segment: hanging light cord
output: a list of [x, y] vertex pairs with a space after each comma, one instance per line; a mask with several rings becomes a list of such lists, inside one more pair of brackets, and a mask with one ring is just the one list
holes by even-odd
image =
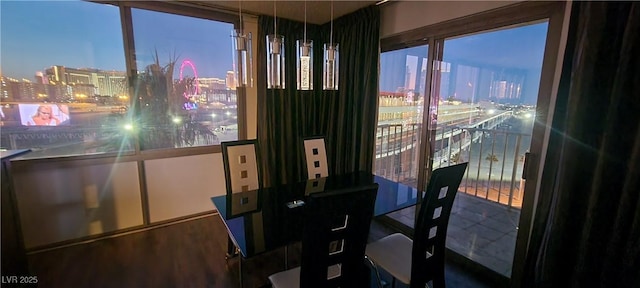
[[240, 0], [239, 1], [239, 10], [240, 26], [239, 24], [240, 28], [240, 33], [242, 36], [243, 32], [243, 27], [242, 10], [242, 4], [241, 6], [242, 1]]
[[333, 46], [332, 40], [333, 28], [333, 1], [331, 1], [331, 16], [330, 33], [330, 45]]
[[306, 28], [307, 16], [307, 9], [306, 0], [304, 2], [304, 34], [303, 39], [305, 46], [307, 42], [306, 43], [307, 26]]
[[277, 35], [277, 23], [276, 25], [277, 18], [276, 1], [274, 1], [274, 36]]

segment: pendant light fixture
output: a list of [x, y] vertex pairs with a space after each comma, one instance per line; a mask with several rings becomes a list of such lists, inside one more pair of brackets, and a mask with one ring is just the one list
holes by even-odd
[[243, 19], [242, 14], [241, 1], [239, 1], [239, 24], [238, 29], [234, 29], [232, 33], [233, 59], [233, 67], [234, 71], [233, 78], [234, 83], [228, 87], [253, 87], [252, 68], [252, 42], [251, 33], [245, 34], [243, 28]]
[[331, 11], [330, 38], [330, 42], [324, 44], [324, 57], [323, 90], [338, 90], [338, 79], [339, 59], [339, 55], [338, 44], [333, 42], [333, 1], [331, 1]]
[[302, 40], [297, 40], [296, 47], [297, 45], [297, 90], [313, 90], [313, 40], [307, 40], [306, 13], [307, 11], [306, 0], [305, 0], [304, 5], [304, 32]]
[[274, 1], [274, 33], [266, 36], [267, 56], [267, 89], [285, 89], [285, 60], [284, 37], [277, 34], [277, 28], [276, 1]]

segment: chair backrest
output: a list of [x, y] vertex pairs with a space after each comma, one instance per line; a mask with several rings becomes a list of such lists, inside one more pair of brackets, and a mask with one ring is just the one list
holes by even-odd
[[311, 194], [307, 199], [304, 212], [305, 218], [302, 241], [300, 287], [366, 287], [368, 283], [368, 276], [364, 262], [364, 255], [378, 187], [378, 183], [373, 183], [344, 189]]
[[227, 194], [256, 190], [262, 187], [259, 159], [258, 145], [257, 140], [243, 140], [239, 141], [221, 142]]
[[445, 244], [448, 222], [455, 197], [468, 163], [459, 164], [437, 169], [433, 171], [422, 203], [419, 212], [413, 240], [411, 282], [410, 287], [424, 287], [428, 281], [434, 280], [434, 286], [444, 286], [444, 262]]
[[308, 179], [312, 179], [324, 177], [328, 177], [328, 165], [326, 153], [325, 142], [324, 137], [311, 137], [307, 138], [304, 138], [303, 141], [305, 153], [305, 157], [307, 166]]

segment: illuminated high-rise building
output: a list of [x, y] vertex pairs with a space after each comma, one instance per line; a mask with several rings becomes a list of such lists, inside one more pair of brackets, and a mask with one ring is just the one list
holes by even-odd
[[65, 93], [67, 97], [74, 97], [75, 94], [81, 94], [90, 97], [96, 95], [114, 97], [128, 94], [127, 80], [125, 71], [106, 71], [97, 69], [77, 68], [72, 68], [56, 65], [46, 69], [43, 77], [50, 85], [60, 85], [69, 87], [68, 92]]
[[411, 55], [407, 55], [406, 58], [406, 65], [405, 84], [404, 89], [405, 87], [405, 91], [414, 90], [416, 89], [416, 79], [418, 72], [418, 59], [420, 59], [416, 56]]
[[494, 95], [496, 99], [505, 99], [505, 98], [507, 94], [507, 81], [497, 81], [496, 84], [495, 95]]
[[226, 88], [229, 90], [235, 90], [236, 88], [234, 73], [233, 71], [227, 71], [226, 78]]
[[427, 69], [427, 58], [423, 58], [422, 60], [421, 69], [419, 80], [419, 91], [416, 91], [422, 96], [420, 97], [424, 96], [425, 91], [426, 87]]
[[44, 74], [42, 71], [37, 71], [35, 75], [36, 84], [37, 83], [42, 84], [48, 84], [48, 79]]
[[220, 90], [224, 90], [227, 88], [226, 83], [226, 79], [214, 78], [199, 78], [198, 81], [202, 92], [203, 91]]

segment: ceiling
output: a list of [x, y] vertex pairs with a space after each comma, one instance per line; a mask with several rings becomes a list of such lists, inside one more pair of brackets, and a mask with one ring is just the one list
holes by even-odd
[[[254, 15], [265, 15], [274, 16], [274, 3], [276, 6], [276, 16], [279, 18], [284, 18], [301, 22], [305, 21], [305, 2], [307, 11], [306, 15], [307, 19], [307, 23], [318, 24], [328, 23], [331, 19], [331, 5], [333, 2], [333, 19], [338, 18], [370, 5], [374, 5], [379, 2], [387, 2], [385, 1], [369, 1], [365, 0], [351, 1], [332, 1], [328, 0], [314, 1], [247, 1], [241, 0], [242, 12]], [[239, 11], [240, 0], [234, 1], [189, 1], [189, 2], [204, 6], [233, 11]]]

